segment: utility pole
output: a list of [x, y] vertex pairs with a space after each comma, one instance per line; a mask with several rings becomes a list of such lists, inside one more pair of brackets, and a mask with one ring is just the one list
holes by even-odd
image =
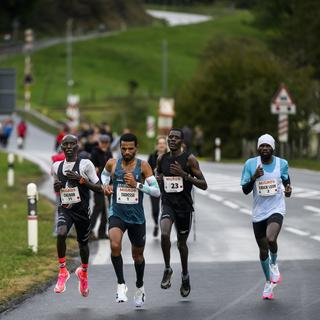
[[72, 32], [73, 20], [74, 19], [70, 18], [67, 20], [66, 35], [66, 72], [67, 92], [67, 96], [69, 96], [72, 92], [72, 88], [74, 83], [73, 79], [72, 70]]
[[165, 38], [162, 43], [162, 97], [167, 97], [168, 93], [168, 46], [167, 41]]
[[26, 29], [25, 32], [25, 43], [24, 47], [25, 55], [24, 78], [24, 110], [29, 111], [31, 107], [31, 85], [32, 81], [31, 68], [31, 52], [33, 48], [33, 33], [32, 29]]

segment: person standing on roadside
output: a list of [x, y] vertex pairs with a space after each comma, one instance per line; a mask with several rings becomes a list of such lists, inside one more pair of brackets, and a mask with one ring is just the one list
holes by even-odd
[[[166, 137], [164, 136], [158, 136], [157, 141], [156, 150], [152, 153], [150, 154], [148, 158], [148, 162], [153, 171], [156, 177], [156, 173], [157, 161], [158, 157], [162, 155], [167, 152], [167, 144]], [[154, 225], [153, 236], [156, 237], [158, 236], [159, 226], [160, 201], [160, 198], [156, 197], [150, 197], [151, 201], [152, 212], [152, 216], [154, 221]]]
[[243, 169], [241, 180], [242, 191], [247, 195], [253, 191], [253, 203], [252, 218], [254, 235], [259, 248], [260, 261], [266, 280], [262, 295], [262, 299], [273, 299], [273, 292], [274, 284], [280, 283], [282, 279], [278, 268], [277, 257], [278, 248], [277, 239], [282, 226], [284, 216], [286, 212], [285, 197], [290, 197], [292, 192], [289, 174], [288, 173], [288, 162], [273, 155], [275, 148], [275, 142], [272, 136], [267, 133], [259, 137], [257, 145], [258, 156], [247, 160]]
[[53, 163], [54, 183], [54, 191], [60, 193], [60, 202], [58, 210], [57, 235], [57, 250], [60, 269], [57, 282], [53, 292], [58, 293], [63, 293], [66, 289], [66, 283], [70, 276], [66, 266], [66, 239], [70, 228], [74, 225], [77, 233], [77, 237], [82, 265], [75, 272], [79, 281], [79, 292], [83, 297], [87, 297], [89, 293], [88, 282], [88, 274], [89, 250], [88, 241], [90, 232], [89, 203], [89, 190], [96, 192], [103, 192], [94, 166], [90, 160], [86, 159], [80, 159], [77, 154], [79, 146], [77, 137], [69, 134], [63, 137], [61, 144], [61, 148], [65, 155], [65, 160]]
[[[91, 234], [90, 238], [95, 240], [95, 236], [93, 233], [98, 217], [100, 216], [100, 223], [98, 231], [98, 239], [109, 239], [106, 233], [107, 217], [108, 213], [106, 201], [104, 193], [94, 193], [94, 205], [91, 217]], [[112, 153], [110, 150], [110, 136], [105, 134], [101, 134], [99, 138], [99, 145], [93, 149], [90, 158], [96, 169], [97, 174], [101, 182], [101, 174], [107, 161], [112, 158]]]

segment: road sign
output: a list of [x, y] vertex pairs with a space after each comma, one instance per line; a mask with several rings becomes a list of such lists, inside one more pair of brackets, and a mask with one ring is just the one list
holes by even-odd
[[7, 115], [11, 114], [15, 111], [16, 103], [16, 70], [12, 68], [0, 68], [0, 115]]
[[174, 99], [172, 98], [160, 98], [159, 108], [158, 127], [158, 133], [161, 135], [167, 135], [172, 127], [173, 123], [173, 118], [175, 114], [174, 109]]
[[274, 114], [295, 114], [296, 112], [296, 106], [293, 101], [287, 89], [284, 85], [281, 85], [281, 87], [273, 98], [271, 104], [271, 113]]

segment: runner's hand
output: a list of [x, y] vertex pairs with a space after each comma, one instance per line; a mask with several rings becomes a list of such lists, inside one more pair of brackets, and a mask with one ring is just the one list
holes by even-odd
[[127, 173], [124, 175], [124, 179], [127, 185], [128, 185], [135, 188], [137, 185], [137, 183], [132, 173]]
[[180, 164], [176, 161], [175, 162], [175, 163], [170, 165], [170, 169], [169, 169], [171, 174], [173, 174], [177, 176], [185, 177], [187, 174], [182, 168]]
[[113, 194], [113, 185], [102, 185], [102, 188], [105, 195], [108, 196], [112, 194]]
[[59, 192], [60, 190], [63, 186], [62, 187], [62, 182], [58, 180], [55, 180], [54, 183], [54, 190], [55, 192]]
[[292, 192], [292, 188], [290, 184], [287, 184], [284, 191], [286, 197], [290, 197]]
[[252, 178], [254, 179], [252, 180], [255, 180], [260, 177], [264, 175], [264, 171], [262, 167], [260, 166], [262, 165], [259, 165], [256, 170]]
[[73, 180], [80, 181], [81, 177], [81, 175], [80, 175], [76, 172], [69, 170], [67, 170], [66, 173], [67, 178], [71, 180]]

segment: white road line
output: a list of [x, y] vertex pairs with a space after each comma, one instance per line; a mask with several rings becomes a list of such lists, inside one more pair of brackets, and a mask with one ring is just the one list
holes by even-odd
[[251, 216], [252, 214], [252, 213], [249, 209], [243, 208], [240, 209], [241, 212]]
[[240, 207], [238, 205], [230, 201], [224, 201], [223, 204], [233, 209], [237, 209]]
[[209, 194], [209, 198], [216, 201], [220, 202], [223, 201], [223, 197], [220, 196], [215, 194]]
[[294, 234], [301, 236], [309, 236], [310, 234], [311, 233], [307, 232], [294, 228], [290, 227], [286, 227], [285, 230]]
[[311, 236], [310, 238], [312, 239], [320, 242], [320, 236]]
[[303, 209], [316, 213], [320, 213], [320, 208], [319, 208], [312, 206], [307, 205], [303, 207], [305, 208]]

